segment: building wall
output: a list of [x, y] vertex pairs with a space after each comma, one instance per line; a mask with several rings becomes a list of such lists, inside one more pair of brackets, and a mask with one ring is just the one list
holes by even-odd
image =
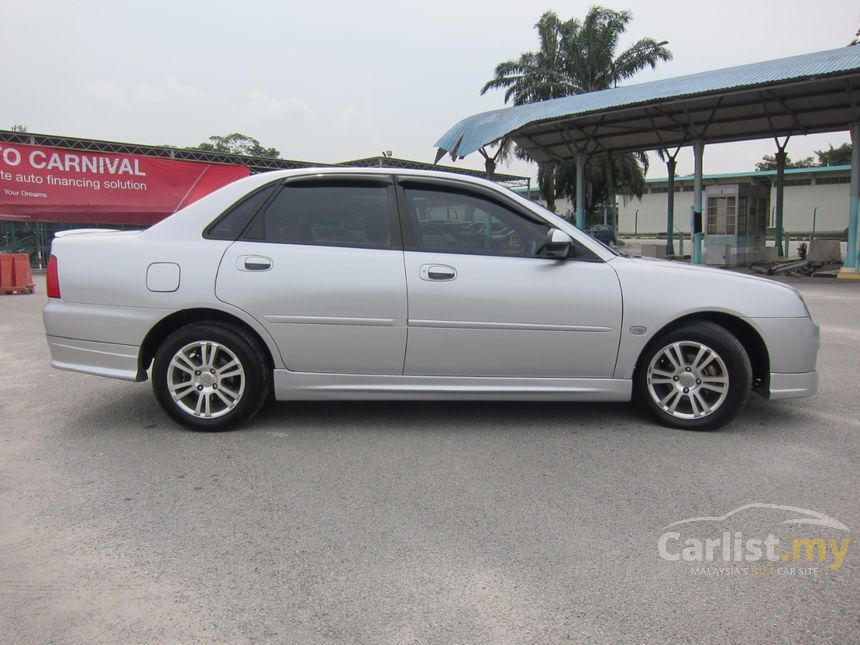
[[[786, 232], [808, 233], [812, 231], [813, 213], [816, 208], [816, 232], [842, 232], [848, 227], [849, 183], [829, 184], [814, 184], [808, 185], [793, 185], [784, 187], [784, 227]], [[643, 194], [641, 201], [633, 197], [619, 199], [619, 232], [631, 234], [636, 230], [639, 234], [666, 233], [667, 194], [663, 192]], [[687, 232], [690, 228], [690, 214], [693, 203], [693, 191], [682, 190], [675, 193], [675, 228]], [[773, 226], [776, 201], [776, 188], [771, 186], [769, 225]], [[723, 182], [707, 182], [733, 184], [739, 182], [728, 179]], [[638, 209], [638, 229], [636, 225], [636, 213]]]
[[[784, 229], [788, 232], [811, 232], [813, 227], [813, 213], [817, 207], [815, 229], [819, 232], [841, 232], [848, 227], [850, 185], [844, 184], [833, 184], [797, 186], [784, 186]], [[769, 225], [773, 226], [776, 201], [776, 189], [772, 187], [770, 193], [771, 214], [769, 220]]]
[[[618, 230], [622, 233], [666, 233], [667, 211], [667, 193], [643, 194], [641, 200], [634, 197], [619, 197], [619, 219]], [[676, 192], [674, 203], [674, 224], [676, 231], [688, 231], [690, 227], [690, 214], [693, 203], [693, 192]]]

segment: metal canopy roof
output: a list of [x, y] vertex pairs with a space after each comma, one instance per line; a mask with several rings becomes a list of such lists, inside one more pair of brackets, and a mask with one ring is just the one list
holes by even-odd
[[481, 113], [459, 122], [437, 141], [436, 147], [460, 158], [508, 135], [536, 161], [569, 160], [578, 152], [624, 152], [691, 145], [696, 138], [712, 143], [845, 130], [850, 123], [860, 120], [860, 46], [853, 46], [572, 96]]

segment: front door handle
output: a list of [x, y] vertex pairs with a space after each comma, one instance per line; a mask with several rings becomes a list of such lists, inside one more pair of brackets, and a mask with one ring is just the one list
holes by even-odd
[[263, 256], [240, 256], [237, 260], [237, 268], [242, 271], [267, 271], [271, 269], [274, 264], [270, 258]]
[[450, 281], [455, 279], [457, 275], [457, 272], [455, 268], [447, 265], [435, 265], [427, 264], [420, 267], [419, 276], [420, 274], [421, 279], [429, 281]]

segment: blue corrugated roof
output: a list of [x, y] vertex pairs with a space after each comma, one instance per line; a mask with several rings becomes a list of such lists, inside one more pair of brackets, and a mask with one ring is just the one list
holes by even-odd
[[860, 45], [807, 54], [621, 87], [480, 113], [460, 121], [436, 142], [436, 147], [462, 157], [527, 125], [537, 122], [614, 109], [668, 99], [710, 94], [733, 89], [751, 87], [860, 70]]

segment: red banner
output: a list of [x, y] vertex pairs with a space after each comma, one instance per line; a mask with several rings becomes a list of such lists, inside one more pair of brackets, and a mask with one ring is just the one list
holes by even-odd
[[250, 173], [246, 166], [197, 163], [139, 155], [102, 153], [23, 145], [0, 142], [0, 219], [19, 221], [149, 225], [219, 188]]

